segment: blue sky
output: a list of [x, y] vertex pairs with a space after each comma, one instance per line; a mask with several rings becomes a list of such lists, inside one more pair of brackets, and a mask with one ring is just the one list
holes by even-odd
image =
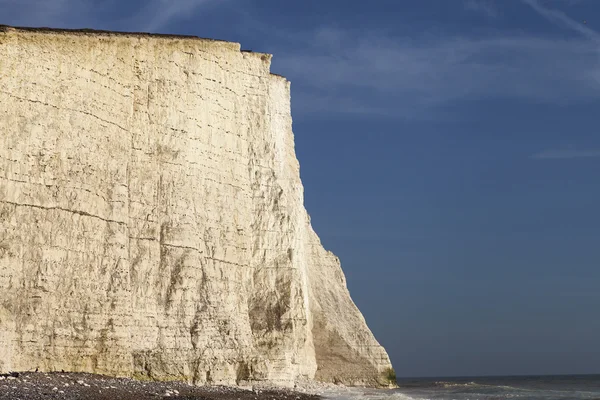
[[351, 293], [378, 339], [387, 347], [399, 376], [429, 376], [600, 373], [600, 183], [600, 136], [596, 114], [600, 105], [600, 3], [593, 0], [314, 0], [292, 1], [270, 0], [0, 0], [0, 24], [176, 33], [236, 41], [245, 48], [274, 54], [272, 71], [291, 79], [294, 127], [307, 207], [325, 246], [341, 258]]

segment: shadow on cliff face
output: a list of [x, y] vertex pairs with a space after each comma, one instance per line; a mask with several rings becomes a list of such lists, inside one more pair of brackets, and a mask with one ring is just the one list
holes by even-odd
[[283, 316], [289, 307], [283, 300], [284, 299], [278, 300], [265, 306], [255, 305], [250, 311], [251, 328], [254, 333], [278, 331], [281, 332], [291, 328], [291, 325], [281, 320]]
[[379, 373], [379, 375], [375, 375], [373, 362], [365, 357], [357, 356], [356, 350], [345, 341], [345, 339], [334, 330], [326, 328], [322, 321], [315, 317], [315, 327], [313, 328], [317, 363], [318, 368], [315, 376], [315, 380], [322, 382], [347, 385], [366, 385], [376, 387], [397, 387], [397, 379], [393, 368], [387, 368]]

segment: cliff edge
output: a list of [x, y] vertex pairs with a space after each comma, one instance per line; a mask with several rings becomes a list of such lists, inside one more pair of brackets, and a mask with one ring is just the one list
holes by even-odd
[[323, 248], [303, 207], [303, 189], [295, 154], [290, 111], [290, 83], [269, 71], [271, 55], [240, 51], [240, 44], [190, 37], [107, 32], [0, 27], [0, 373], [12, 370], [73, 371], [162, 380], [182, 380], [199, 384], [242, 384], [263, 382], [287, 387], [305, 379], [354, 385], [388, 386], [393, 376], [387, 352], [376, 341], [350, 297], [338, 258]]

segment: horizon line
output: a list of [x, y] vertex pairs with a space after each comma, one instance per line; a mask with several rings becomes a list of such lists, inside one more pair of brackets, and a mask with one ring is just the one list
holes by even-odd
[[410, 376], [402, 377], [398, 376], [397, 379], [399, 381], [403, 379], [456, 379], [479, 378], [501, 378], [524, 377], [563, 377], [586, 376], [600, 376], [600, 372], [596, 372], [594, 373], [579, 373], [557, 374], [523, 374], [501, 375], [471, 375], [439, 376]]

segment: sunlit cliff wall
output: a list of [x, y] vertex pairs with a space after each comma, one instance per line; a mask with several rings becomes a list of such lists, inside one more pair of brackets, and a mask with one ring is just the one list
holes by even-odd
[[290, 83], [269, 72], [271, 55], [241, 52], [239, 44], [188, 37], [81, 31], [35, 30], [0, 27], [0, 370], [80, 371], [163, 380], [180, 379], [199, 384], [226, 384], [264, 382], [289, 387], [302, 378], [349, 384], [386, 385], [391, 366], [385, 350], [377, 343], [351, 299], [337, 258], [322, 247], [305, 210], [290, 116]]

